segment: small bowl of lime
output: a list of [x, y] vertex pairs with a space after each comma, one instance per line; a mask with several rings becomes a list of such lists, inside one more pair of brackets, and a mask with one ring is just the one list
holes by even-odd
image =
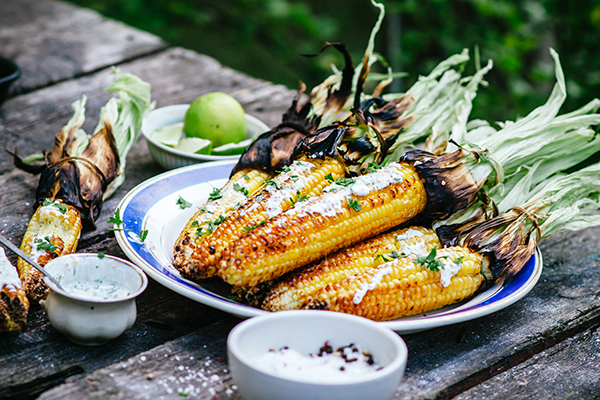
[[[247, 146], [257, 137], [270, 129], [267, 125], [255, 117], [243, 113], [244, 129], [240, 127], [239, 118], [234, 126], [228, 123], [235, 118], [226, 118], [222, 121], [210, 121], [208, 117], [202, 118], [193, 118], [197, 115], [187, 113], [190, 108], [189, 103], [158, 108], [149, 113], [144, 119], [142, 125], [142, 133], [146, 139], [149, 151], [153, 159], [165, 169], [173, 169], [202, 162], [222, 160], [239, 158]], [[196, 126], [205, 120], [209, 127], [204, 129]]]

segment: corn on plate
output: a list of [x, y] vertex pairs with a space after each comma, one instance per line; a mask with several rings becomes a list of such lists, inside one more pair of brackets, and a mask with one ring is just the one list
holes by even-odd
[[[127, 228], [132, 230], [115, 232], [118, 243], [129, 258], [154, 279], [163, 285], [178, 293], [201, 303], [241, 317], [250, 317], [266, 312], [259, 309], [240, 304], [228, 299], [230, 292], [229, 286], [215, 280], [200, 284], [194, 283], [181, 277], [172, 264], [172, 251], [174, 242], [185, 225], [197, 210], [197, 206], [203, 204], [213, 189], [224, 185], [235, 162], [230, 161], [195, 165], [164, 173], [140, 184], [126, 195], [118, 206], [121, 218]], [[541, 275], [542, 266], [541, 253], [537, 252], [513, 281], [506, 284], [500, 282], [471, 299], [437, 310], [409, 317], [405, 317], [381, 323], [398, 332], [407, 333], [456, 323], [476, 318], [498, 311], [519, 300], [532, 289]], [[137, 235], [143, 230], [148, 230], [148, 235], [142, 244]], [[192, 204], [190, 208], [180, 208], [180, 198]]]

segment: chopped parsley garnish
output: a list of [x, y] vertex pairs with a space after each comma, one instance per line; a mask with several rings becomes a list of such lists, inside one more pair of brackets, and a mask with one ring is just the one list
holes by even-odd
[[291, 172], [291, 168], [288, 166], [283, 166], [279, 172], [283, 172], [287, 173]]
[[403, 253], [399, 253], [395, 250], [393, 250], [393, 251], [386, 255], [378, 254], [374, 257], [375, 259], [380, 258], [385, 262], [387, 262], [391, 260], [400, 258], [407, 257], [407, 254]]
[[53, 252], [57, 250], [57, 246], [53, 244], [48, 236], [47, 236], [43, 239], [35, 239], [34, 243], [38, 245], [36, 247], [37, 249], [38, 250], [46, 250], [50, 252]]
[[204, 234], [204, 229], [202, 227], [198, 227], [195, 232], [196, 235], [201, 236]]
[[355, 180], [352, 178], [341, 178], [337, 180], [334, 182], [338, 185], [342, 186], [347, 187], [355, 183]]
[[265, 224], [266, 222], [266, 220], [263, 220], [263, 221], [251, 227], [248, 227], [246, 226], [241, 229], [243, 232], [248, 233], [252, 231], [260, 226]]
[[205, 224], [206, 226], [206, 230], [211, 234], [213, 233], [215, 229], [215, 225], [214, 222], [210, 221]]
[[203, 212], [212, 214], [213, 212], [209, 210], [204, 207], [198, 207], [199, 210]]
[[213, 189], [208, 198], [208, 200], [216, 200], [222, 198], [221, 190], [217, 188], [213, 188]]
[[382, 168], [384, 166], [372, 161], [371, 163], [369, 163], [367, 168], [363, 171], [363, 174], [367, 174], [378, 170]]
[[196, 220], [194, 220], [191, 224], [190, 226], [193, 227], [197, 227], [199, 226], [199, 222]]
[[297, 175], [290, 175], [290, 179], [294, 182], [296, 182], [299, 178], [299, 176]]
[[265, 184], [275, 187], [277, 189], [281, 189], [281, 187], [279, 183], [275, 180], [273, 179], [269, 179], [265, 181], [264, 180]]
[[148, 230], [141, 230], [138, 236], [141, 242], [144, 242], [148, 234]]
[[223, 215], [221, 215], [214, 221], [214, 225], [216, 226], [221, 224], [226, 221], [227, 217]]
[[426, 257], [419, 257], [414, 260], [414, 262], [420, 264], [424, 266], [428, 269], [432, 271], [439, 272], [440, 268], [444, 265], [440, 260], [436, 260], [437, 250], [435, 246]]
[[185, 209], [191, 207], [193, 203], [189, 202], [180, 196], [176, 202], [176, 206], [177, 204], [181, 209]]
[[382, 261], [387, 262], [391, 260], [387, 258], [387, 257], [382, 254], [377, 254], [374, 258], [376, 261], [379, 258], [383, 259], [382, 260]]
[[66, 205], [63, 204], [58, 201], [49, 199], [49, 198], [44, 199], [42, 206], [54, 206], [63, 214], [65, 214], [67, 211], [68, 210]]
[[[113, 216], [109, 218], [108, 223], [111, 223], [119, 226], [121, 225], [125, 226], [125, 223], [121, 220], [120, 215], [120, 211], [118, 207], [115, 211]], [[112, 231], [129, 231], [132, 229], [118, 228], [110, 228], [107, 230]]]
[[335, 180], [332, 175], [332, 173], [328, 173], [330, 174], [325, 175], [324, 179], [330, 183], [333, 183]]
[[302, 195], [304, 196], [299, 196], [296, 201], [296, 202], [300, 202], [308, 200], [310, 196], [306, 195]]
[[454, 263], [457, 265], [461, 265], [463, 261], [464, 257], [465, 256], [462, 256], [457, 259], [455, 261], [454, 259]]
[[357, 212], [360, 212], [362, 209], [361, 205], [358, 201], [358, 200], [352, 198], [348, 198], [350, 199], [347, 199], [347, 206], [351, 208]]
[[243, 176], [243, 180], [244, 178], [247, 182], [248, 181], [251, 179], [247, 174], [244, 174]]
[[248, 193], [249, 195], [247, 188], [237, 183], [234, 183], [233, 185], [233, 189], [240, 192], [241, 193], [245, 196], [248, 197]]
[[105, 253], [101, 252], [98, 253], [98, 258], [101, 259], [103, 259], [105, 257]]

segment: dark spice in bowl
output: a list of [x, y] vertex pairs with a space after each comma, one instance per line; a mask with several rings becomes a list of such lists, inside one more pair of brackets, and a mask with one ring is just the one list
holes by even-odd
[[0, 106], [6, 100], [11, 84], [19, 78], [21, 74], [20, 68], [13, 61], [6, 58], [0, 56]]

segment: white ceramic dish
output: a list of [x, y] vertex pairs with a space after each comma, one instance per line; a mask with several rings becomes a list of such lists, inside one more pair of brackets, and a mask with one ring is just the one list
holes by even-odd
[[[227, 341], [229, 364], [232, 375], [244, 399], [254, 400], [355, 399], [386, 400], [392, 397], [397, 389], [405, 370], [408, 356], [405, 343], [397, 334], [379, 324], [364, 318], [343, 314], [309, 310], [280, 312], [249, 319], [236, 326], [230, 333]], [[285, 378], [272, 373], [257, 365], [256, 359], [271, 349], [279, 350], [285, 346], [304, 354], [317, 353], [327, 340], [334, 349], [352, 343], [369, 352], [381, 369], [363, 375], [349, 382], [316, 382], [296, 377], [292, 378]]]
[[[201, 164], [170, 171], [145, 181], [129, 192], [120, 202], [119, 207], [122, 219], [133, 232], [115, 232], [117, 241], [127, 256], [155, 280], [174, 291], [199, 302], [244, 318], [257, 316], [267, 312], [237, 303], [228, 299], [229, 287], [222, 283], [208, 283], [200, 285], [182, 278], [172, 264], [172, 250], [175, 240], [184, 226], [194, 213], [206, 200], [213, 187], [221, 187], [227, 180], [235, 162], [234, 161]], [[542, 271], [542, 257], [538, 250], [515, 278], [506, 284], [501, 282], [465, 302], [449, 306], [421, 315], [406, 317], [379, 323], [398, 332], [406, 333], [423, 330], [470, 320], [498, 311], [516, 302], [528, 293], [537, 283]], [[181, 209], [176, 203], [180, 196], [194, 204], [191, 208]], [[135, 235], [144, 229], [150, 231], [144, 244], [139, 244]]]
[[53, 327], [63, 334], [70, 340], [78, 344], [94, 346], [103, 344], [119, 336], [134, 324], [137, 314], [135, 300], [147, 287], [148, 280], [144, 272], [130, 262], [116, 257], [106, 255], [101, 258], [97, 254], [83, 253], [76, 253], [59, 257], [49, 262], [44, 268], [66, 289], [73, 283], [84, 281], [90, 283], [114, 282], [124, 290], [122, 294], [114, 298], [93, 297], [59, 289], [49, 279], [44, 280], [51, 290], [42, 304]]
[[[153, 139], [151, 135], [156, 129], [183, 121], [189, 106], [188, 104], [182, 104], [163, 107], [153, 110], [143, 119], [141, 131], [146, 139], [149, 151], [154, 160], [166, 169], [173, 169], [202, 162], [223, 160], [238, 159], [240, 155], [224, 156], [206, 155], [189, 153], [172, 148], [161, 143]], [[246, 114], [247, 130], [247, 137], [250, 138], [269, 130], [270, 128], [260, 120], [250, 115]]]

